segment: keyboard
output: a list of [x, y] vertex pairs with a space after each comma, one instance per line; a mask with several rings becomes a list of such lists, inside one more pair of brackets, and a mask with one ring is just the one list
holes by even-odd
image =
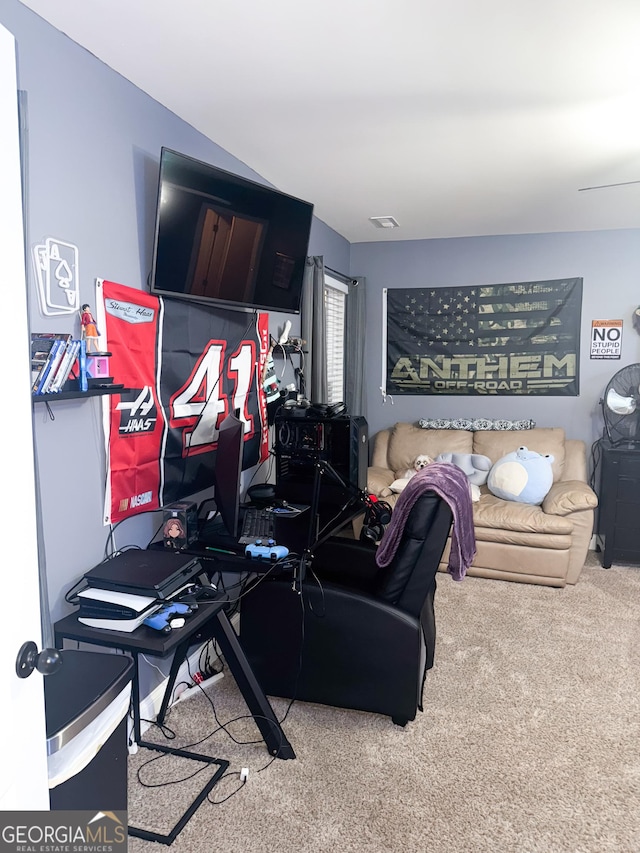
[[264, 509], [249, 508], [245, 510], [242, 531], [238, 541], [241, 544], [252, 544], [257, 539], [261, 539], [266, 540], [275, 538], [275, 522], [274, 515], [271, 511]]

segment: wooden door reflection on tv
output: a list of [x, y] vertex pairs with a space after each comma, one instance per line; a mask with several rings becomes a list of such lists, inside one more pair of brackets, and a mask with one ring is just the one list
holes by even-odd
[[260, 220], [239, 215], [231, 211], [222, 211], [204, 203], [201, 208], [198, 225], [194, 241], [187, 280], [189, 293], [195, 296], [224, 299], [238, 302], [250, 300], [254, 295], [257, 272], [267, 224]]

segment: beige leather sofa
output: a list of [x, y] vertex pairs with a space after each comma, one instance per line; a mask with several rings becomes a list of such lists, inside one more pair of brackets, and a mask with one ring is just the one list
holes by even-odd
[[[390, 493], [389, 486], [409, 468], [417, 455], [426, 453], [433, 458], [444, 452], [475, 453], [489, 457], [493, 463], [522, 445], [539, 453], [553, 455], [553, 484], [541, 507], [497, 498], [482, 485], [480, 499], [473, 504], [477, 553], [468, 575], [561, 587], [577, 582], [584, 564], [592, 534], [597, 497], [587, 482], [586, 446], [583, 441], [567, 439], [562, 428], [536, 428], [528, 430], [499, 430], [425, 429], [411, 423], [396, 423], [394, 427], [378, 432], [371, 441], [371, 466], [368, 472], [368, 491], [394, 504], [398, 494]], [[450, 542], [442, 558], [439, 570], [446, 571]]]

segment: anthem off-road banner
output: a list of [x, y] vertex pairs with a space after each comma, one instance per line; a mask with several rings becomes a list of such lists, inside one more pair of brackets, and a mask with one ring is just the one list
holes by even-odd
[[383, 367], [383, 392], [390, 394], [451, 395], [522, 395], [577, 396], [579, 392], [579, 349], [582, 294], [582, 278], [463, 287], [392, 289], [386, 290], [386, 362]]
[[259, 380], [268, 352], [268, 315], [223, 310], [177, 299], [167, 299], [111, 282], [98, 282], [98, 328], [110, 351], [109, 371], [115, 382], [124, 385], [122, 392], [103, 398], [108, 467], [105, 506], [105, 523], [113, 523], [140, 512], [156, 509], [212, 487], [219, 424], [227, 415], [239, 409], [245, 427], [243, 469], [267, 459], [268, 439], [266, 405]]

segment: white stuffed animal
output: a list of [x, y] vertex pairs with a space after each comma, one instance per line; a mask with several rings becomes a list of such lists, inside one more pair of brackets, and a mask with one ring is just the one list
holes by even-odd
[[419, 454], [414, 460], [412, 467], [403, 472], [401, 477], [399, 477], [388, 487], [391, 492], [399, 493], [404, 489], [409, 481], [418, 471], [422, 470], [435, 460], [426, 454]]

